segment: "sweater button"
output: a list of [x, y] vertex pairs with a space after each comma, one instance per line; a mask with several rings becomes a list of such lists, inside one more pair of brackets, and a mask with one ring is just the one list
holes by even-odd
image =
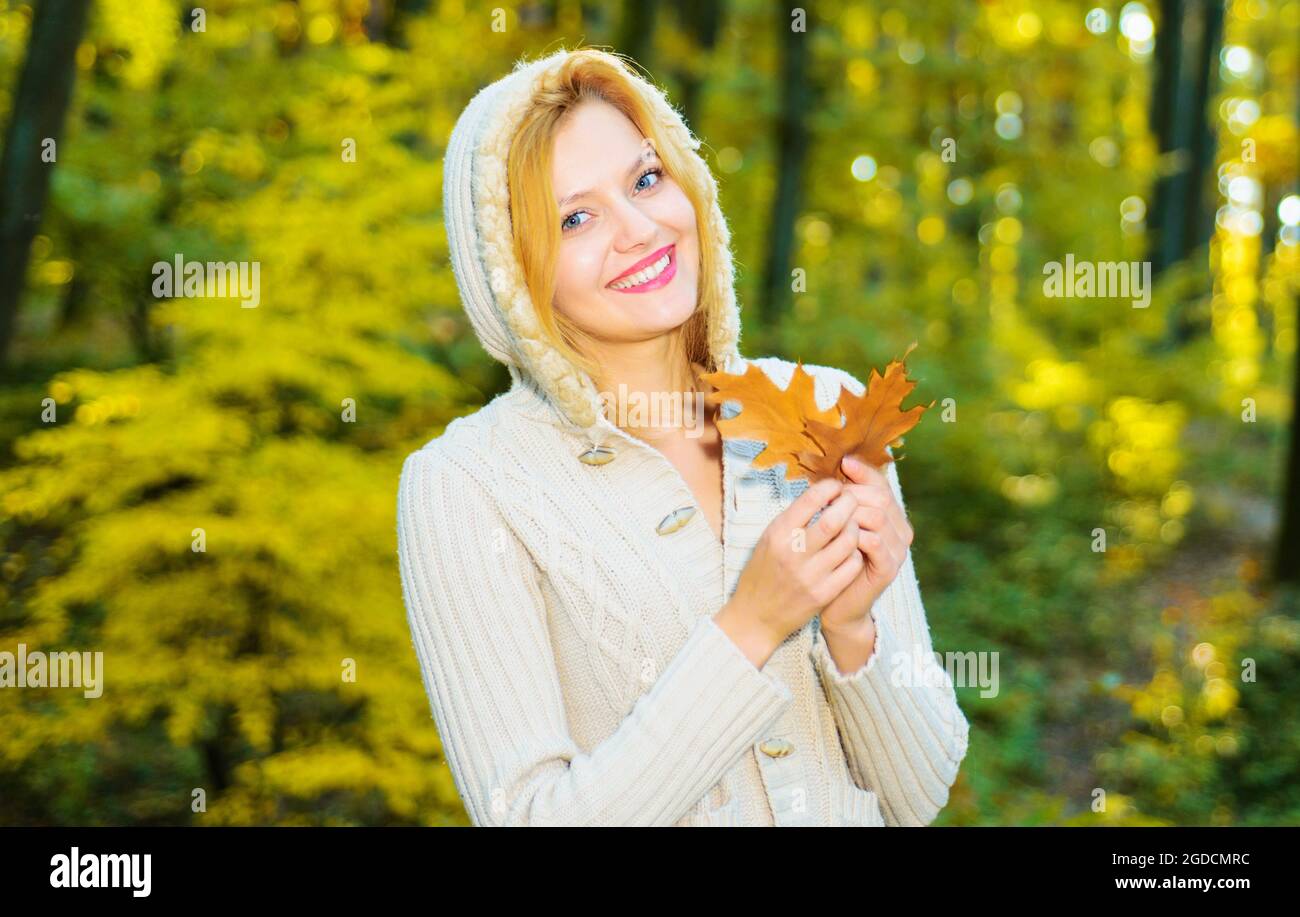
[[656, 527], [656, 532], [660, 535], [666, 535], [675, 532], [684, 526], [693, 516], [696, 510], [694, 506], [688, 505], [675, 510], [664, 517]]
[[596, 466], [607, 464], [615, 458], [616, 452], [613, 448], [605, 445], [597, 445], [578, 455], [579, 460], [585, 464]]
[[759, 747], [762, 752], [770, 757], [777, 758], [785, 757], [793, 753], [794, 749], [794, 744], [785, 739], [779, 738], [774, 738], [763, 741]]

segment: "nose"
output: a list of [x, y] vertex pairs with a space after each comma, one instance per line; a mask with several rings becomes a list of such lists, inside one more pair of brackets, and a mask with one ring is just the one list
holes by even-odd
[[636, 202], [624, 199], [617, 204], [612, 215], [615, 225], [614, 248], [620, 252], [632, 251], [640, 247], [650, 247], [658, 233], [658, 223], [638, 206]]

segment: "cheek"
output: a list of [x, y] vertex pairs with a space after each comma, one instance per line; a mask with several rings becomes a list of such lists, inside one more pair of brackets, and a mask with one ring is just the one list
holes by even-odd
[[664, 205], [664, 211], [660, 219], [666, 224], [671, 226], [681, 234], [693, 236], [696, 230], [696, 218], [694, 209], [685, 194], [677, 186], [673, 186], [662, 198]]
[[570, 244], [562, 247], [557, 263], [556, 284], [556, 293], [561, 302], [566, 302], [576, 305], [585, 293], [600, 285], [601, 270], [603, 259], [599, 249], [592, 245]]

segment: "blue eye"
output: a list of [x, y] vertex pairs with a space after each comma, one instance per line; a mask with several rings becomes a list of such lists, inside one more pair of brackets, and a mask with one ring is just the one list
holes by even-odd
[[644, 190], [653, 187], [659, 183], [659, 179], [662, 174], [662, 170], [658, 168], [653, 168], [643, 173], [637, 183], [639, 188], [641, 181], [652, 175], [656, 177], [656, 182], [652, 185], [647, 186], [641, 190]]
[[575, 211], [562, 221], [562, 232], [570, 230], [584, 224], [580, 223], [570, 223], [571, 220], [580, 215], [586, 213], [585, 211]]
[[[647, 170], [638, 179], [635, 186], [638, 191], [648, 190], [658, 185], [662, 179], [663, 171], [659, 166]], [[567, 233], [583, 225], [586, 221], [575, 223], [571, 221], [575, 218], [588, 212], [580, 210], [570, 214], [562, 220], [561, 227], [562, 233]], [[643, 186], [642, 182], [652, 175], [656, 179], [652, 184]]]

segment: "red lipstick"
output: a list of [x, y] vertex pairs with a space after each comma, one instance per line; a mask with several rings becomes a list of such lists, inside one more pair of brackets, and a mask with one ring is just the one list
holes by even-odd
[[610, 282], [612, 284], [631, 276], [659, 261], [667, 254], [669, 258], [669, 262], [660, 274], [650, 280], [631, 288], [613, 290], [617, 292], [623, 292], [632, 293], [645, 292], [665, 286], [675, 275], [676, 270], [675, 245], [670, 244], [654, 252], [645, 258], [639, 261]]

